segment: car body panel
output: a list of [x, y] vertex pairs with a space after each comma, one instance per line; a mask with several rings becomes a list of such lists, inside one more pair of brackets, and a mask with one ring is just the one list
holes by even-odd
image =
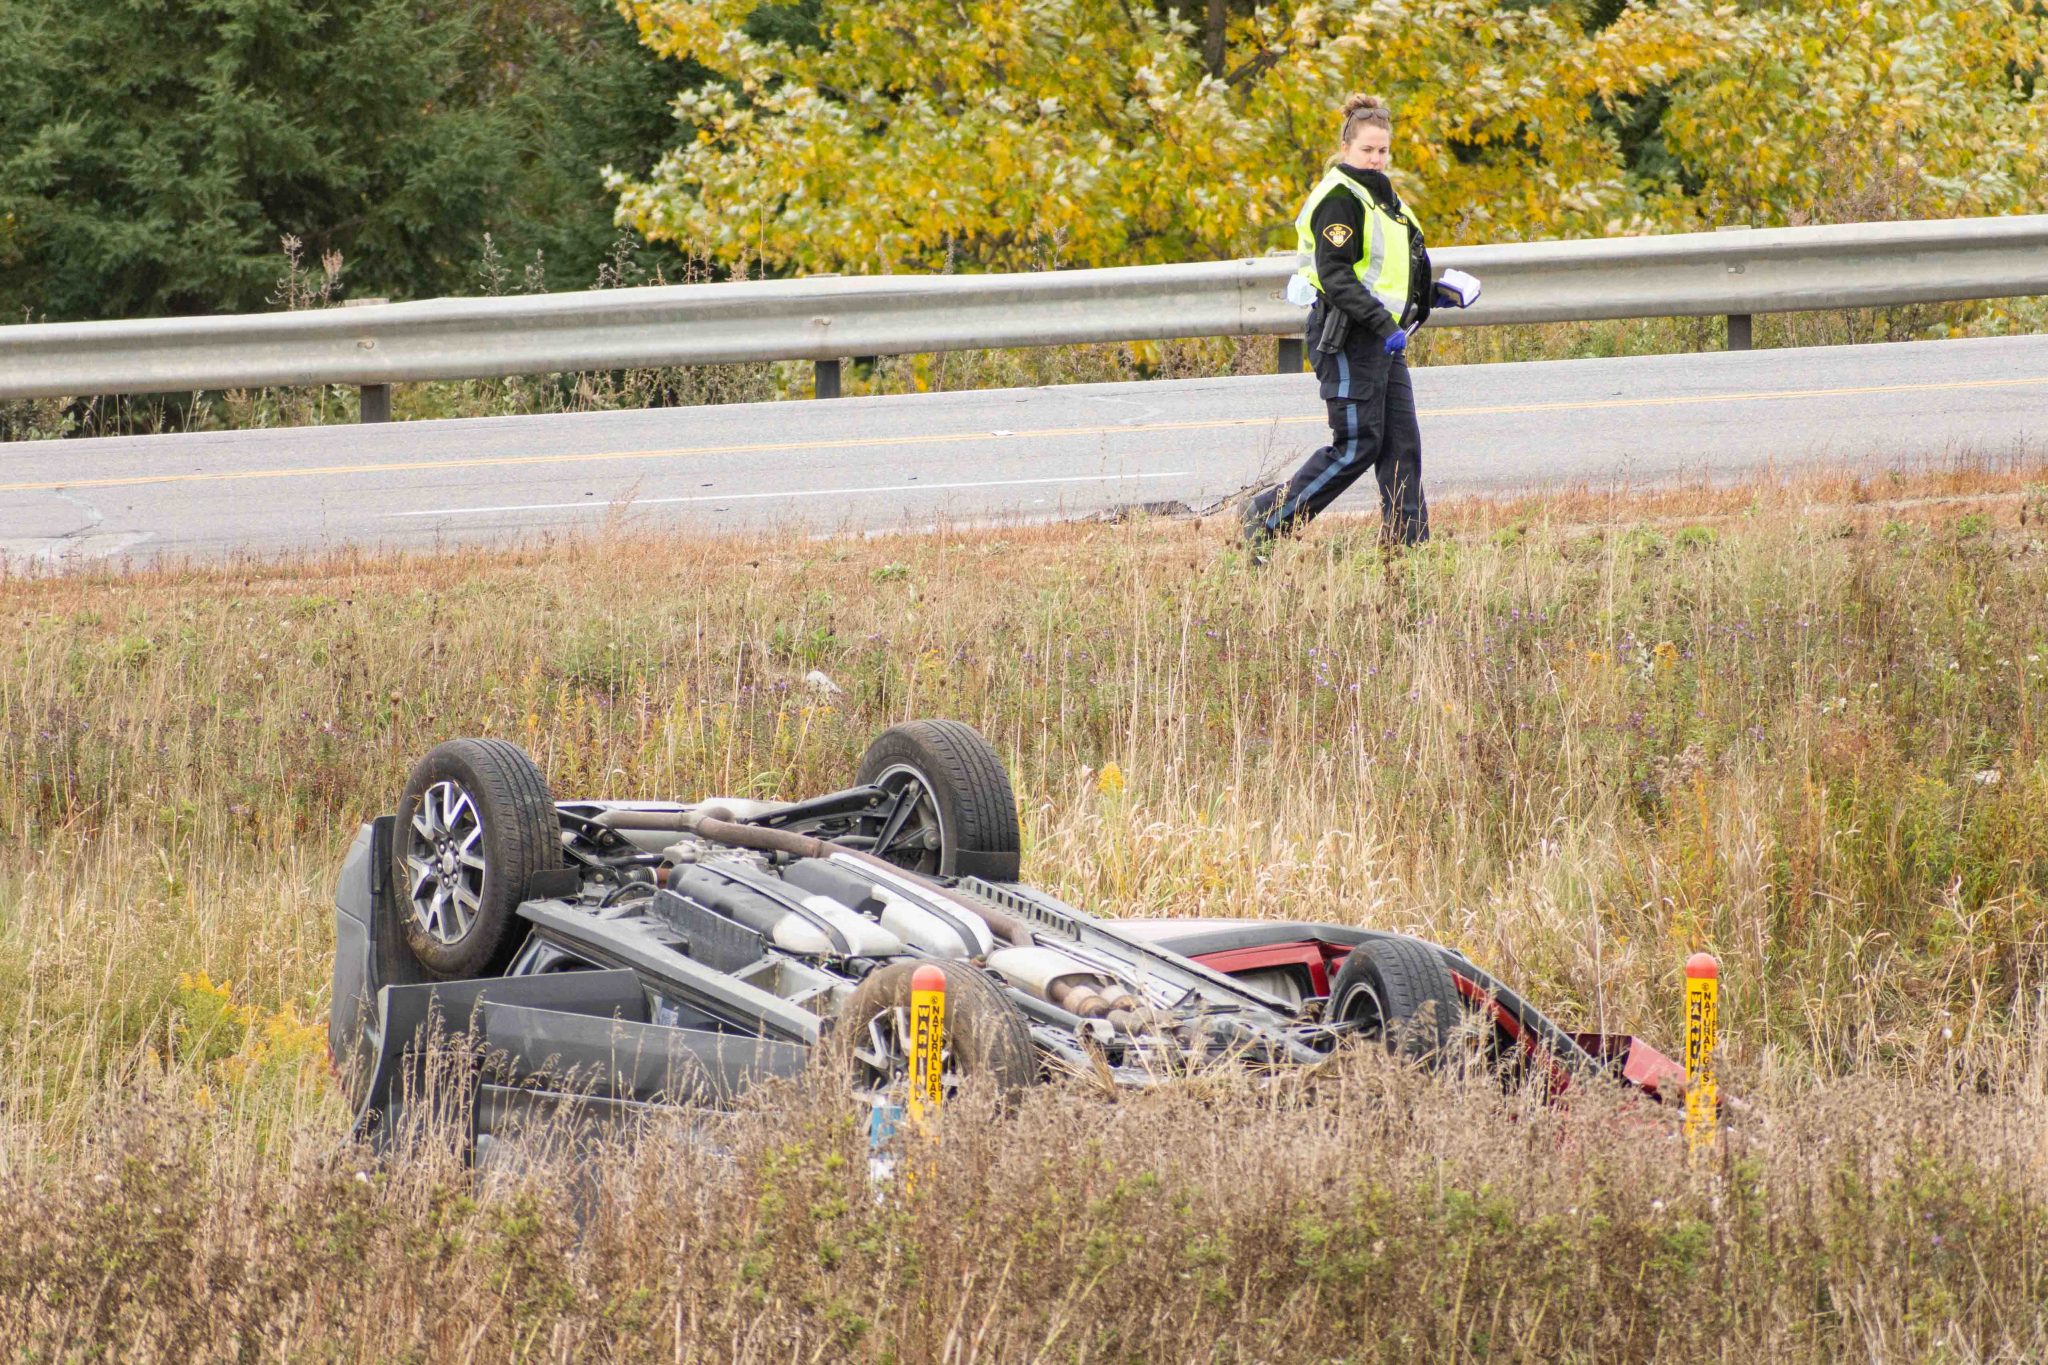
[[797, 1044], [668, 1026], [649, 1022], [506, 1003], [486, 998], [482, 1006], [481, 1031], [492, 1073], [509, 1083], [542, 1083], [548, 1087], [616, 1099], [720, 1107], [728, 1105], [751, 1083], [769, 1076], [796, 1076], [804, 1067], [810, 1050]]
[[636, 973], [621, 970], [566, 972], [527, 977], [497, 977], [405, 985], [384, 985], [377, 990], [375, 1023], [365, 1033], [370, 1046], [354, 1051], [350, 1064], [368, 1066], [354, 1127], [361, 1135], [393, 1132], [429, 1082], [430, 1045], [434, 1037], [473, 1034], [484, 1002], [535, 1006], [565, 1014], [583, 1014], [630, 1022], [645, 1022], [648, 1008], [647, 994]]

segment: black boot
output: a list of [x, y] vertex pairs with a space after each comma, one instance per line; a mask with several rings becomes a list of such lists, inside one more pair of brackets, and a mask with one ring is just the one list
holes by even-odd
[[1276, 483], [1265, 488], [1247, 500], [1241, 519], [1242, 534], [1250, 561], [1255, 565], [1263, 565], [1269, 562], [1275, 534], [1267, 524], [1284, 486]]

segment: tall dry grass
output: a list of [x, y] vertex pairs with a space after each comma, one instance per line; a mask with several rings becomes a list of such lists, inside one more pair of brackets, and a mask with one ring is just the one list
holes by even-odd
[[[1405, 1358], [1412, 1354], [1604, 1359], [1724, 1353], [2027, 1359], [2043, 1350], [2044, 900], [2048, 900], [2048, 766], [2038, 746], [2048, 674], [2044, 470], [1986, 470], [1445, 506], [1432, 546], [1383, 561], [1369, 523], [1331, 521], [1254, 571], [1213, 523], [1019, 528], [918, 538], [694, 540], [623, 530], [569, 546], [0, 582], [0, 1024], [8, 1059], [0, 1096], [0, 1340], [17, 1353], [776, 1358]], [[962, 1118], [915, 1199], [870, 1201], [844, 1105], [824, 1093], [737, 1118], [710, 1143], [648, 1142], [563, 1203], [542, 1172], [472, 1182], [430, 1159], [388, 1172], [349, 1152], [320, 1051], [334, 870], [358, 820], [388, 806], [411, 760], [443, 736], [486, 732], [526, 742], [563, 795], [796, 794], [843, 783], [872, 732], [911, 714], [977, 723], [1012, 761], [1032, 878], [1108, 912], [1332, 918], [1451, 942], [1572, 1024], [1673, 1039], [1679, 963], [1696, 947], [1723, 957], [1726, 1085], [1756, 1102], [1711, 1173], [1686, 1170], [1665, 1124], [1588, 1099], [1563, 1114], [1363, 1067], [1302, 1095], [1197, 1089], [1111, 1103], [1071, 1090], [1037, 1096], [1015, 1117]]]
[[2040, 1195], [2042, 1093], [1987, 1099], [1892, 1083], [1846, 1082], [1732, 1130], [1713, 1164], [1692, 1168], [1668, 1126], [1603, 1096], [1555, 1111], [1478, 1086], [1435, 1082], [1362, 1057], [1312, 1082], [1259, 1093], [1244, 1085], [1178, 1086], [1109, 1103], [1070, 1089], [1041, 1089], [1008, 1115], [972, 1098], [949, 1109], [937, 1148], [914, 1147], [915, 1182], [870, 1187], [863, 1130], [843, 1096], [783, 1087], [721, 1124], [659, 1124], [633, 1147], [546, 1157], [476, 1177], [431, 1145], [385, 1166], [300, 1134], [291, 1160], [252, 1170], [236, 1126], [141, 1099], [110, 1115], [104, 1136], [0, 1175], [0, 1346], [27, 1358], [432, 1360], [941, 1361], [986, 1360], [1268, 1361], [1836, 1359], [2034, 1360], [2048, 1347], [2041, 1310], [2048, 1225]]

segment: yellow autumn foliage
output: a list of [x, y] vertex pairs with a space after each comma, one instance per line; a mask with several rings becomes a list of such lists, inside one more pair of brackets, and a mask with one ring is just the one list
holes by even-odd
[[1212, 259], [1292, 245], [1289, 225], [1302, 195], [1334, 151], [1336, 105], [1353, 89], [1380, 92], [1396, 107], [1396, 182], [1438, 244], [1676, 230], [1732, 222], [1770, 224], [1828, 217], [1868, 181], [1895, 185], [1903, 165], [1926, 214], [2013, 212], [2040, 206], [2048, 95], [2039, 82], [2048, 29], [2041, 6], [2004, 0], [1787, 1], [1742, 5], [1633, 0], [1596, 28], [1583, 4], [1492, 0], [1291, 0], [1232, 15], [1218, 60], [1205, 59], [1199, 32], [1178, 10], [1076, 0], [820, 0], [816, 41], [754, 39], [746, 29], [758, 0], [619, 0], [653, 50], [709, 68], [718, 79], [677, 102], [688, 137], [641, 179], [607, 171], [622, 223], [726, 262], [781, 273], [1018, 269]]
[[326, 1037], [322, 1020], [302, 1018], [289, 1003], [275, 1012], [236, 1002], [233, 982], [213, 980], [208, 972], [181, 973], [171, 997], [171, 1059], [232, 1086], [243, 1087], [258, 1083], [291, 1085], [319, 1083], [325, 1069]]
[[2040, 211], [2048, 178], [2048, 9], [2034, 0], [1858, 0], [1852, 4], [1799, 0], [1756, 8], [1738, 26], [1735, 44], [1676, 83], [1661, 127], [1665, 143], [1686, 165], [1699, 168], [1701, 187], [1694, 204], [1661, 204], [1661, 217], [1704, 214], [1709, 221], [1775, 225], [1829, 218], [1828, 207], [1882, 182], [1905, 187], [1906, 203], [1872, 203], [1855, 216], [1948, 217]]

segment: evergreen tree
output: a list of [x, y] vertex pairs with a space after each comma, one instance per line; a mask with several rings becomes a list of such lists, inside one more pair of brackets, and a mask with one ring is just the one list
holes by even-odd
[[244, 311], [265, 308], [280, 273], [279, 239], [298, 236], [311, 257], [340, 252], [347, 294], [412, 298], [475, 290], [474, 269], [485, 231], [518, 257], [542, 250], [558, 283], [586, 283], [615, 232], [597, 167], [607, 162], [645, 167], [674, 128], [665, 105], [692, 73], [654, 60], [604, 0], [151, 0], [0, 0], [0, 316], [61, 319]]

